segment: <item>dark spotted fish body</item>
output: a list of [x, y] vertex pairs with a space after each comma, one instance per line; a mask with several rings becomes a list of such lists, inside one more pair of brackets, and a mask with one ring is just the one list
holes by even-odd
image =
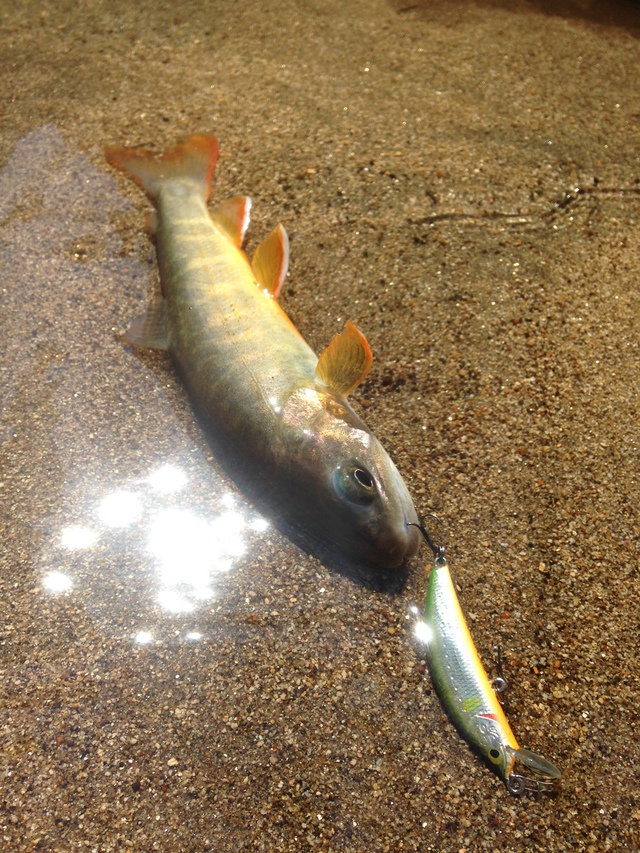
[[125, 148], [107, 148], [107, 161], [126, 172], [144, 188], [156, 207], [155, 231], [163, 297], [152, 304], [144, 317], [134, 322], [125, 339], [136, 345], [168, 349], [175, 359], [197, 409], [248, 490], [275, 508], [276, 515], [305, 538], [353, 562], [385, 568], [399, 567], [418, 550], [419, 532], [406, 524], [418, 520], [404, 482], [384, 449], [347, 402], [347, 395], [362, 381], [371, 364], [371, 352], [364, 337], [351, 322], [333, 340], [318, 359], [276, 301], [288, 266], [288, 239], [280, 224], [260, 245], [250, 263], [241, 247], [249, 219], [250, 199], [236, 197], [210, 213], [207, 207], [211, 175], [217, 159], [218, 144], [214, 136], [192, 136], [161, 156]]

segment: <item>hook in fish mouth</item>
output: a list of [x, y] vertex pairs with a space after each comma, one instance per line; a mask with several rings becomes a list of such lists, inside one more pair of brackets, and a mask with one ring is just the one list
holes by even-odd
[[418, 552], [420, 545], [420, 538], [407, 528], [418, 525], [409, 523], [403, 520], [401, 526], [392, 531], [376, 536], [373, 547], [377, 552], [381, 548], [388, 553], [390, 559], [385, 568], [403, 568], [412, 557]]
[[438, 523], [442, 524], [441, 519], [434, 513], [429, 513], [419, 517], [419, 523], [407, 522], [407, 526], [412, 526], [418, 529], [432, 551], [436, 562], [446, 562], [444, 545], [437, 545], [432, 538], [426, 528], [425, 523], [425, 518], [434, 518]]

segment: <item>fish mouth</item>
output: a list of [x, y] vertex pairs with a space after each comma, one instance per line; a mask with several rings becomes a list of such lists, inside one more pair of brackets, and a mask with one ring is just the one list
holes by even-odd
[[[373, 547], [373, 556], [381, 567], [387, 569], [400, 569], [417, 553], [421, 543], [421, 537], [418, 529], [408, 522], [404, 522], [401, 532], [397, 530], [393, 533], [389, 532], [388, 537], [378, 538]], [[380, 559], [383, 554], [385, 559]]]

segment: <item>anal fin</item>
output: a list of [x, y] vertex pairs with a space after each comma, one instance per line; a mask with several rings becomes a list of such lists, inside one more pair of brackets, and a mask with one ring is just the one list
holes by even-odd
[[166, 320], [165, 303], [163, 297], [155, 297], [149, 304], [146, 311], [135, 318], [127, 331], [120, 339], [124, 342], [138, 347], [161, 350], [168, 350], [168, 341]]

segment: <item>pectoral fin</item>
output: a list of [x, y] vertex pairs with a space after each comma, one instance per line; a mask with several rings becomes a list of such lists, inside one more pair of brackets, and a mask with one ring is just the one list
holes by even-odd
[[236, 247], [241, 247], [249, 224], [251, 204], [251, 199], [245, 196], [232, 198], [223, 202], [211, 212], [211, 218], [226, 234]]
[[278, 224], [258, 246], [252, 260], [251, 265], [257, 281], [273, 298], [277, 299], [280, 293], [287, 272], [289, 260], [289, 243], [287, 233], [282, 225]]
[[164, 299], [157, 297], [151, 301], [146, 311], [134, 319], [128, 330], [120, 339], [124, 342], [138, 347], [162, 350], [168, 350], [168, 341]]
[[346, 396], [352, 392], [363, 380], [369, 371], [372, 361], [372, 356], [370, 348], [365, 337], [349, 320], [343, 331], [335, 336], [320, 356], [315, 372], [316, 380], [333, 392]]

